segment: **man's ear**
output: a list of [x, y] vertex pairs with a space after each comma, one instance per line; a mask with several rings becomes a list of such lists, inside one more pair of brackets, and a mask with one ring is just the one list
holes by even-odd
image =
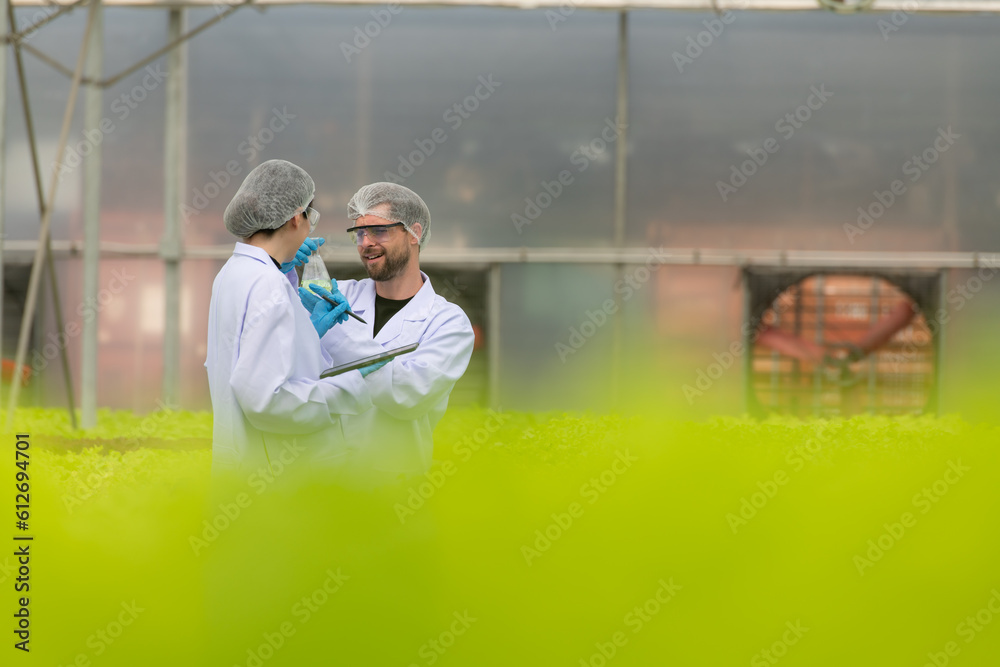
[[[422, 236], [422, 224], [418, 222], [412, 225], [411, 228], [418, 238]], [[411, 243], [416, 242], [419, 246], [419, 241], [411, 237]]]

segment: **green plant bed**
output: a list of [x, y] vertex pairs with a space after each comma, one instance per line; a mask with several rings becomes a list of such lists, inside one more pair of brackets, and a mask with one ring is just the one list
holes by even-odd
[[[209, 416], [197, 412], [159, 421], [165, 432], [149, 431], [142, 443], [165, 446], [112, 447], [136, 432], [136, 418], [115, 414], [116, 425], [77, 442], [105, 442], [99, 447], [71, 447], [74, 436], [39, 423], [32, 451], [32, 527], [36, 540], [33, 661], [68, 666], [81, 655], [100, 665], [421, 665], [875, 665], [996, 665], [1000, 641], [1000, 598], [1000, 429], [949, 418], [858, 418], [842, 421], [716, 419], [700, 423], [638, 417], [514, 413], [451, 409], [435, 433], [435, 466], [427, 475], [375, 489], [252, 471], [212, 487]], [[112, 626], [134, 601], [142, 610], [128, 627]], [[99, 639], [110, 625], [120, 637]]]

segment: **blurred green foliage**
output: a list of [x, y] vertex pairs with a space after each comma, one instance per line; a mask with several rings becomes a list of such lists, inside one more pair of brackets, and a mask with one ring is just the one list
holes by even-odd
[[[224, 483], [210, 478], [210, 414], [170, 412], [145, 417], [105, 412], [98, 430], [72, 434], [58, 412], [22, 411], [15, 422], [32, 439], [32, 651], [26, 664], [267, 666], [356, 665], [594, 665], [924, 665], [944, 661], [964, 667], [995, 665], [1000, 651], [1000, 617], [987, 606], [1000, 586], [1000, 428], [952, 419], [859, 417], [840, 421], [717, 419], [694, 423], [646, 416], [503, 413], [452, 409], [435, 432], [435, 467], [428, 475], [380, 488], [357, 488], [257, 471]], [[1, 611], [12, 613], [11, 571], [0, 556]]]

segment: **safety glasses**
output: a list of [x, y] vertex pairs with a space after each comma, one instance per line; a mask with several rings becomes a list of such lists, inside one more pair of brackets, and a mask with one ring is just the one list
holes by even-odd
[[310, 233], [314, 232], [320, 218], [320, 214], [317, 210], [307, 206], [303, 212], [307, 215], [310, 225]]
[[361, 245], [366, 237], [377, 243], [382, 243], [389, 240], [390, 230], [395, 227], [405, 227], [404, 223], [391, 223], [393, 224], [362, 226], [352, 227], [346, 230], [350, 235], [352, 242], [356, 245]]

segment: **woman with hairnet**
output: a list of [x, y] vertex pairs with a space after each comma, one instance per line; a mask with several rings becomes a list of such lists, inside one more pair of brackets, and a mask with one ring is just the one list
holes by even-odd
[[321, 299], [308, 312], [285, 274], [318, 247], [306, 236], [314, 229], [320, 214], [311, 207], [315, 191], [313, 179], [301, 168], [283, 160], [269, 160], [251, 171], [224, 212], [225, 227], [240, 240], [214, 281], [211, 298], [206, 363], [214, 415], [213, 440], [213, 471], [283, 470], [291, 466], [305, 470], [320, 465], [338, 465], [348, 455], [338, 415], [362, 413], [373, 405], [362, 372], [353, 371], [322, 380], [318, 374], [334, 363], [318, 342], [333, 326], [347, 319], [345, 299], [336, 307]]

